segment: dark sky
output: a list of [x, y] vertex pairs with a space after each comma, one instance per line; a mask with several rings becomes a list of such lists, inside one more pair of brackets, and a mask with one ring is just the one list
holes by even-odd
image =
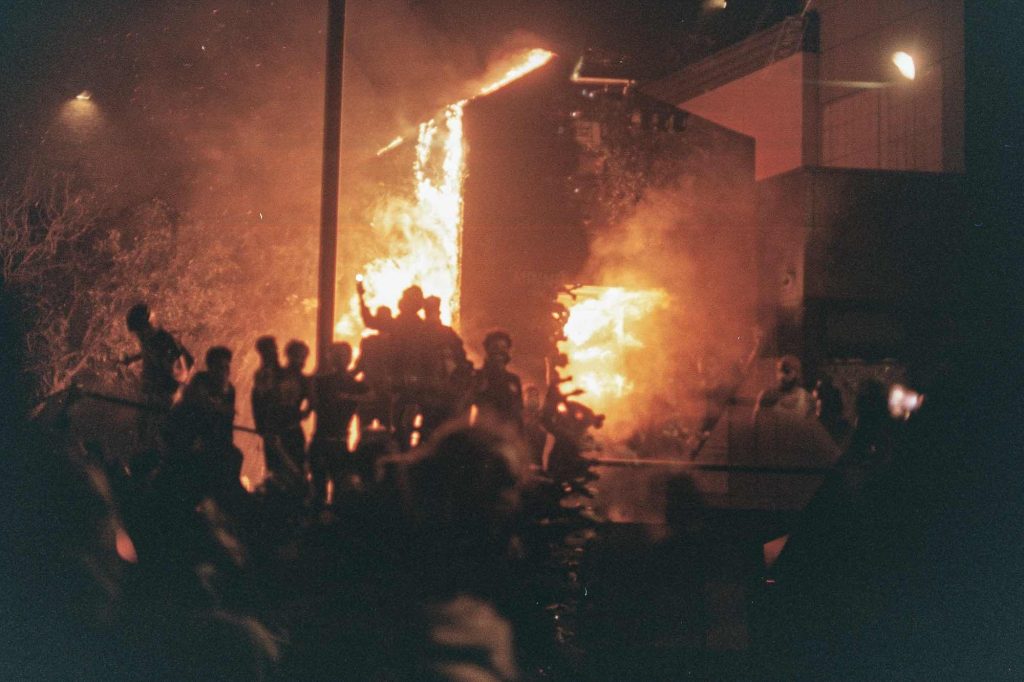
[[[234, 211], [221, 198], [238, 195], [238, 205], [254, 205], [248, 194], [264, 198], [280, 193], [275, 210], [282, 214], [306, 205], [317, 181], [323, 86], [323, 29], [327, 3], [277, 0], [196, 0], [178, 3], [141, 3], [130, 0], [0, 0], [0, 90], [6, 99], [0, 115], [4, 175], [35, 162], [55, 159], [72, 165], [74, 173], [101, 177], [127, 195], [167, 197], [187, 208], [222, 214]], [[730, 0], [726, 10], [706, 12], [704, 0], [520, 0], [511, 3], [474, 0], [350, 0], [347, 4], [343, 147], [347, 160], [362, 158], [450, 102], [467, 95], [467, 85], [508, 48], [543, 45], [572, 60], [587, 46], [632, 53], [641, 75], [656, 76], [717, 45], [735, 40], [801, 6], [796, 0]], [[59, 115], [67, 102], [84, 89], [91, 91], [98, 115], [87, 135], [69, 128]]]
[[[238, 74], [202, 68], [201, 59], [223, 61], [240, 55], [321, 49], [322, 35], [309, 32], [320, 30], [326, 1], [303, 3], [250, 0], [197, 0], [179, 3], [140, 3], [129, 0], [3, 0], [0, 4], [0, 23], [5, 27], [0, 38], [4, 68], [0, 70], [0, 91], [18, 96], [15, 108], [34, 112], [37, 105], [90, 88], [120, 101], [141, 78], [153, 77], [158, 56], [173, 52], [177, 63], [160, 74], [169, 88], [194, 86], [205, 79], [209, 88]], [[475, 0], [349, 0], [348, 55], [354, 66], [374, 73], [385, 71], [389, 52], [407, 53], [412, 49], [451, 60], [458, 68], [483, 67], [491, 51], [515, 34], [526, 32], [562, 51], [577, 52], [588, 45], [618, 49], [637, 55], [648, 71], [667, 68], [707, 41], [691, 39], [695, 29], [727, 42], [801, 4], [792, 0], [732, 0], [725, 11], [705, 12], [702, 0], [522, 0], [512, 3]], [[402, 68], [393, 68], [376, 86], [416, 89], [416, 82], [403, 80]], [[416, 74], [416, 64], [405, 64], [408, 76]], [[290, 67], [298, 69], [305, 65], [296, 57]]]

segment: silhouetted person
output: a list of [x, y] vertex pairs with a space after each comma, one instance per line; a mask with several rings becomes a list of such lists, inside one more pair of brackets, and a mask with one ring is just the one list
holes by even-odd
[[139, 353], [123, 358], [125, 365], [142, 360], [141, 383], [143, 401], [150, 409], [140, 411], [138, 422], [140, 443], [142, 452], [159, 447], [158, 437], [166, 421], [166, 416], [180, 387], [185, 383], [194, 364], [194, 358], [183, 345], [164, 329], [154, 326], [152, 312], [145, 303], [138, 303], [130, 309], [126, 317], [127, 328], [137, 337], [140, 347]]
[[815, 409], [814, 397], [801, 386], [802, 374], [802, 367], [799, 359], [791, 355], [786, 355], [779, 359], [776, 368], [777, 382], [775, 386], [761, 392], [757, 399], [755, 414], [763, 410], [772, 410], [785, 413], [799, 417], [813, 417]]
[[185, 390], [181, 400], [174, 408], [168, 424], [168, 439], [172, 446], [173, 467], [182, 467], [190, 471], [181, 478], [189, 478], [195, 486], [194, 492], [200, 497], [208, 494], [222, 499], [238, 486], [242, 460], [241, 452], [233, 445], [233, 428], [236, 394], [230, 376], [231, 350], [222, 346], [214, 346], [208, 350], [205, 357], [206, 369], [196, 374]]
[[331, 343], [322, 371], [313, 378], [313, 408], [316, 413], [316, 427], [309, 449], [309, 456], [313, 480], [314, 502], [326, 501], [328, 480], [333, 480], [336, 487], [339, 482], [339, 475], [351, 456], [347, 444], [349, 427], [358, 405], [358, 401], [367, 391], [367, 387], [352, 376], [348, 369], [352, 359], [352, 348], [347, 342]]
[[358, 361], [354, 370], [355, 374], [362, 373], [364, 382], [373, 395], [369, 399], [361, 402], [358, 409], [362, 428], [370, 428], [376, 420], [380, 429], [389, 430], [392, 425], [392, 388], [395, 380], [392, 375], [394, 363], [392, 357], [394, 350], [393, 336], [390, 332], [390, 324], [393, 320], [391, 309], [381, 305], [375, 319], [388, 321], [382, 328], [368, 327], [376, 329], [376, 333], [363, 336], [360, 341]]
[[776, 613], [782, 626], [777, 631], [787, 655], [780, 658], [798, 666], [796, 676], [834, 677], [837, 671], [832, 669], [842, 657], [857, 657], [856, 650], [844, 650], [854, 642], [871, 642], [860, 633], [883, 628], [881, 615], [896, 607], [893, 597], [899, 585], [908, 546], [902, 531], [908, 521], [898, 509], [892, 467], [901, 425], [888, 414], [888, 388], [871, 378], [858, 388], [856, 425], [848, 447], [805, 508], [772, 570], [778, 581], [778, 596], [785, 600]]
[[464, 386], [472, 372], [472, 365], [467, 358], [463, 341], [453, 328], [444, 324], [440, 318], [441, 300], [436, 296], [429, 296], [424, 301], [423, 310], [426, 329], [434, 349], [438, 354], [445, 378], [460, 383]]
[[889, 411], [889, 389], [878, 380], [869, 379], [862, 382], [858, 389], [856, 400], [856, 422], [849, 444], [837, 463], [837, 468], [841, 469], [852, 466], [862, 466], [872, 467], [891, 464], [894, 447], [893, 441], [897, 425]]
[[255, 428], [263, 440], [265, 465], [267, 474], [284, 481], [297, 481], [301, 479], [302, 473], [285, 453], [282, 438], [285, 425], [284, 410], [282, 406], [281, 383], [283, 368], [280, 363], [277, 342], [274, 336], [263, 336], [256, 340], [255, 346], [260, 358], [260, 365], [254, 374], [251, 395], [251, 406]]
[[310, 378], [303, 371], [309, 355], [309, 348], [303, 341], [291, 340], [285, 347], [286, 364], [280, 372], [279, 394], [282, 425], [281, 430], [281, 441], [285, 455], [303, 477], [302, 485], [305, 485], [305, 473], [307, 469], [305, 446], [305, 435], [301, 423], [311, 414], [311, 385]]
[[521, 431], [523, 427], [523, 399], [521, 382], [519, 376], [508, 371], [507, 367], [511, 359], [510, 350], [512, 343], [510, 335], [502, 330], [495, 330], [486, 335], [483, 343], [485, 354], [484, 365], [474, 373], [472, 395], [472, 401], [481, 412], [511, 424]]
[[280, 401], [279, 390], [281, 369], [276, 338], [272, 336], [263, 336], [256, 340], [255, 347], [260, 358], [260, 365], [254, 374], [251, 395], [251, 406], [256, 430], [266, 439], [267, 435], [278, 433], [280, 426], [276, 408]]
[[493, 680], [518, 678], [511, 625], [501, 614], [501, 605], [522, 596], [510, 579], [507, 564], [514, 515], [519, 505], [519, 485], [522, 456], [515, 433], [500, 424], [479, 423], [474, 427], [454, 427], [444, 430], [432, 444], [427, 455], [413, 464], [408, 479], [415, 538], [409, 558], [416, 568], [415, 590], [420, 594], [411, 604], [425, 604], [422, 623], [427, 646], [411, 648], [422, 679], [470, 679]]
[[422, 406], [427, 401], [434, 382], [431, 353], [425, 323], [420, 314], [425, 300], [420, 286], [413, 285], [404, 290], [398, 304], [399, 312], [391, 329], [392, 348], [391, 361], [392, 391], [394, 395], [394, 417], [396, 435], [403, 448], [409, 447], [411, 434], [417, 429], [417, 419], [422, 419]]
[[424, 299], [423, 311], [426, 336], [424, 341], [429, 355], [428, 377], [423, 404], [424, 429], [427, 434], [447, 420], [455, 416], [470, 386], [473, 370], [472, 364], [467, 358], [462, 338], [453, 329], [442, 322], [440, 316], [441, 300], [436, 295]]
[[419, 385], [427, 378], [430, 368], [429, 350], [426, 345], [427, 327], [420, 314], [423, 308], [424, 298], [422, 290], [419, 286], [413, 285], [404, 290], [398, 304], [398, 314], [395, 318], [392, 330], [394, 337], [395, 347], [392, 359], [395, 366], [394, 376], [397, 382], [402, 385]]
[[840, 448], [846, 447], [852, 428], [850, 424], [845, 418], [842, 394], [832, 382], [830, 377], [825, 376], [816, 383], [813, 394], [816, 404], [816, 413], [820, 422]]

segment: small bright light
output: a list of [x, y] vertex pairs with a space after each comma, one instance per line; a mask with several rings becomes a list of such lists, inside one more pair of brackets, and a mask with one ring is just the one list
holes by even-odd
[[914, 80], [916, 75], [916, 69], [913, 57], [909, 54], [899, 50], [892, 55], [892, 61], [903, 76], [909, 80]]
[[919, 393], [899, 384], [895, 384], [890, 388], [889, 399], [889, 412], [895, 418], [905, 420], [909, 418], [911, 414], [921, 407], [925, 396]]
[[92, 92], [85, 90], [76, 95], [75, 99], [79, 101], [90, 101], [92, 97]]

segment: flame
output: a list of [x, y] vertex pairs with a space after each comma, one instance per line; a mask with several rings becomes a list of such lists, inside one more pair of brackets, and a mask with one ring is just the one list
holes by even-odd
[[597, 412], [609, 411], [619, 402], [628, 398], [635, 389], [627, 364], [632, 356], [647, 346], [642, 334], [645, 321], [657, 310], [668, 307], [668, 294], [662, 289], [631, 290], [620, 287], [587, 286], [576, 289], [577, 300], [573, 301], [567, 294], [559, 298], [570, 312], [564, 331], [567, 338], [562, 349], [570, 360], [565, 372], [574, 378], [564, 386], [565, 392], [581, 389], [584, 393], [581, 400]]
[[[465, 151], [462, 125], [464, 101], [448, 106], [437, 118], [419, 125], [413, 170], [413, 195], [411, 199], [391, 198], [375, 208], [371, 222], [379, 246], [383, 247], [384, 253], [366, 264], [361, 273], [366, 292], [366, 300], [371, 309], [384, 305], [394, 307], [404, 289], [414, 284], [421, 286], [426, 294], [441, 297], [442, 319], [451, 324], [458, 319], [462, 237], [462, 197]], [[358, 300], [353, 296], [348, 313], [341, 318], [334, 329], [338, 335], [357, 339], [361, 328], [358, 312]]]
[[[419, 125], [412, 171], [413, 190], [411, 198], [391, 198], [375, 208], [371, 221], [377, 242], [385, 251], [364, 265], [361, 272], [366, 292], [366, 303], [372, 309], [384, 305], [394, 308], [403, 290], [416, 283], [426, 294], [441, 298], [441, 316], [445, 322], [457, 328], [460, 303], [463, 204], [462, 200], [466, 147], [463, 132], [464, 108], [471, 98], [449, 105], [437, 117]], [[547, 63], [555, 55], [547, 50], [535, 49], [528, 51], [498, 78], [482, 88], [474, 97], [489, 94]], [[354, 340], [359, 337], [362, 327], [358, 313], [358, 299], [353, 296], [347, 313], [341, 316], [334, 329], [337, 335]], [[401, 145], [405, 137], [398, 136], [377, 153], [381, 155]]]
[[544, 65], [554, 57], [554, 53], [543, 49], [537, 48], [529, 51], [518, 65], [509, 70], [497, 80], [492, 82], [481, 89], [478, 96], [487, 95], [499, 89]]

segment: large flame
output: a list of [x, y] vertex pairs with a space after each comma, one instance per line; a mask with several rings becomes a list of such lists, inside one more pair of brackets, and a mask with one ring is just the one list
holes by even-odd
[[653, 313], [668, 306], [668, 294], [662, 289], [631, 290], [620, 287], [585, 286], [575, 290], [576, 300], [565, 294], [559, 299], [570, 312], [564, 331], [567, 339], [561, 349], [568, 357], [569, 363], [565, 373], [573, 378], [563, 389], [569, 391], [579, 389], [583, 391], [582, 402], [599, 412], [612, 412], [617, 405], [628, 399], [636, 388], [630, 378], [630, 361], [636, 362], [643, 352], [654, 352], [648, 348], [643, 334]]
[[[393, 199], [385, 201], [375, 208], [371, 223], [387, 253], [370, 261], [362, 268], [367, 304], [372, 308], [384, 305], [394, 308], [403, 290], [413, 284], [419, 285], [427, 295], [437, 295], [442, 301], [442, 319], [457, 327], [460, 297], [463, 200], [462, 196], [466, 153], [463, 131], [464, 108], [472, 97], [447, 106], [437, 117], [419, 126], [412, 172], [414, 188], [412, 199]], [[474, 97], [489, 94], [546, 64], [555, 55], [547, 50], [533, 49], [519, 55], [496, 79], [487, 82]], [[357, 299], [352, 298], [348, 312], [342, 315], [335, 328], [336, 334], [349, 338], [358, 337], [360, 328]], [[402, 145], [405, 138], [397, 137], [377, 153], [381, 155]]]

